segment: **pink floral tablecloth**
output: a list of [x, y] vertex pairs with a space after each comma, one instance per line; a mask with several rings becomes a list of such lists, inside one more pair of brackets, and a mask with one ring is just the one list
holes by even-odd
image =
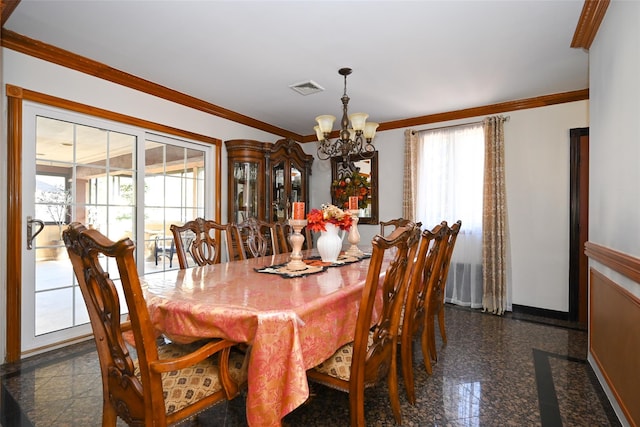
[[185, 343], [204, 338], [217, 337], [251, 344], [248, 371], [247, 418], [250, 426], [281, 426], [281, 418], [303, 403], [310, 395], [305, 371], [325, 360], [338, 348], [353, 339], [358, 308], [369, 265], [368, 259], [341, 267], [330, 268], [321, 273], [301, 278], [284, 278], [277, 275], [257, 273], [254, 269], [287, 261], [288, 254], [146, 275], [141, 278], [152, 321], [157, 329], [175, 341]]

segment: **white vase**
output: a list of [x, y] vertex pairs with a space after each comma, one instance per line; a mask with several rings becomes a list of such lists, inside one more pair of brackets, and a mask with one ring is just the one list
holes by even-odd
[[322, 231], [320, 236], [316, 242], [316, 246], [323, 262], [329, 262], [333, 263], [336, 262], [342, 248], [342, 238], [338, 235], [339, 228], [333, 224], [327, 223], [325, 227], [327, 231]]

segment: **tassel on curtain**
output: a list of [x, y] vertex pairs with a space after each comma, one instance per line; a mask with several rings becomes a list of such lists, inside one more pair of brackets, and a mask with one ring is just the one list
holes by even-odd
[[483, 121], [485, 140], [485, 157], [483, 203], [483, 310], [499, 315], [503, 314], [506, 309], [506, 286], [507, 282], [506, 253], [507, 238], [506, 223], [506, 199], [504, 153], [504, 128], [503, 124], [506, 119], [502, 116], [486, 117]]
[[405, 130], [404, 170], [403, 175], [403, 217], [415, 222], [416, 214], [417, 179], [418, 147], [418, 137], [413, 130]]

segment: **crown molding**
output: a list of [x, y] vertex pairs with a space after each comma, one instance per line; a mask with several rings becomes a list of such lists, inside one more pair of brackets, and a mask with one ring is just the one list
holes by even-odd
[[0, 24], [3, 26], [20, 2], [20, 0], [0, 0]]
[[[6, 48], [100, 78], [192, 108], [241, 124], [300, 142], [314, 142], [318, 139], [314, 134], [303, 136], [241, 114], [143, 79], [73, 53], [2, 28], [1, 45]], [[382, 131], [416, 126], [518, 110], [589, 99], [589, 89], [575, 91], [548, 95], [440, 113], [380, 123], [378, 131]], [[331, 138], [337, 137], [339, 131], [333, 131]]]
[[610, 2], [610, 0], [585, 0], [581, 14], [574, 35], [571, 45], [572, 48], [580, 48], [589, 49], [595, 37]]
[[[490, 115], [519, 110], [542, 107], [557, 104], [585, 100], [589, 99], [589, 88], [579, 90], [505, 102], [483, 106], [427, 115], [411, 118], [381, 123], [378, 128], [378, 131], [382, 131], [419, 126], [430, 124]], [[316, 135], [308, 135], [303, 138], [302, 142], [313, 142], [317, 140]], [[333, 138], [338, 137], [339, 131], [334, 131], [330, 137]]]
[[160, 85], [108, 66], [104, 64], [59, 48], [40, 41], [35, 40], [3, 28], [1, 42], [3, 47], [65, 67], [146, 93], [235, 122], [281, 136], [299, 140], [302, 136], [286, 130], [252, 118], [197, 98]]

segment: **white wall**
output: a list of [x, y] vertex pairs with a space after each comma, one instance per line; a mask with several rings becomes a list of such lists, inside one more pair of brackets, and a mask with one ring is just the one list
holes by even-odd
[[[639, 46], [640, 34], [640, 2], [612, 1], [590, 50], [590, 113], [592, 118], [590, 132], [590, 164], [589, 241], [640, 258], [640, 131], [640, 52]], [[640, 298], [640, 284], [594, 261], [590, 261], [590, 265], [635, 296]], [[602, 374], [589, 351], [589, 361], [618, 416], [624, 425], [629, 424]], [[612, 325], [618, 324], [618, 313], [612, 311], [605, 321]], [[631, 406], [635, 402], [626, 402]]]
[[[589, 127], [588, 100], [506, 113], [511, 118], [505, 124], [505, 154], [508, 210], [511, 249], [512, 283], [511, 293], [513, 304], [567, 312], [569, 295], [568, 281], [569, 267], [569, 138], [570, 128]], [[379, 153], [379, 216], [382, 221], [402, 216], [402, 185], [404, 161], [404, 128], [378, 133], [374, 143]], [[329, 189], [331, 170], [329, 161], [322, 162], [315, 160], [312, 180], [312, 207], [330, 200]], [[358, 225], [362, 242], [369, 242], [379, 230], [379, 225]], [[419, 128], [435, 127], [477, 121], [483, 118], [471, 118], [461, 121], [453, 121]], [[315, 154], [316, 144], [305, 144], [305, 151]]]
[[[590, 82], [592, 126], [590, 132], [590, 217], [589, 240], [596, 243], [640, 258], [640, 58], [640, 26], [640, 2], [612, 1], [590, 50]], [[640, 297], [640, 286], [598, 264], [598, 270], [602, 271], [635, 295]]]

